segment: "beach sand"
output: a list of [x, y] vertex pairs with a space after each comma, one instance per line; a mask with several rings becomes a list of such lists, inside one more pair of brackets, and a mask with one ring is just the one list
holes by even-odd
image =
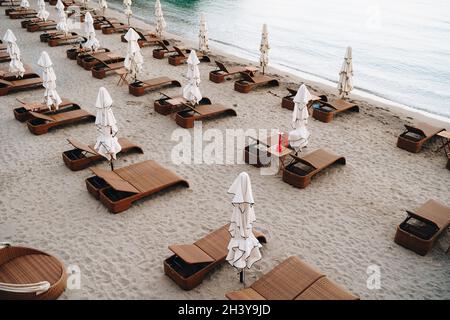
[[[269, 243], [262, 248], [263, 259], [247, 272], [247, 282], [251, 283], [289, 256], [296, 255], [364, 299], [450, 299], [450, 255], [444, 253], [450, 242], [450, 233], [446, 230], [428, 255], [423, 257], [394, 243], [395, 228], [406, 216], [405, 209], [414, 209], [431, 197], [450, 206], [450, 171], [445, 168], [446, 160], [443, 154], [433, 152], [438, 146], [437, 142], [427, 145], [420, 154], [412, 154], [396, 147], [397, 137], [414, 117], [383, 105], [350, 97], [362, 107], [359, 114], [348, 113], [327, 124], [311, 119], [308, 125], [312, 135], [308, 151], [323, 147], [345, 156], [348, 163], [344, 166], [337, 165], [316, 176], [309, 187], [303, 190], [294, 188], [282, 181], [280, 176], [262, 176], [257, 168], [246, 165], [174, 165], [169, 157], [176, 142], [171, 141], [171, 133], [178, 127], [172, 119], [153, 112], [153, 101], [161, 96], [157, 91], [138, 98], [129, 95], [126, 86], [117, 87], [118, 76], [111, 76], [99, 81], [66, 57], [67, 46], [52, 48], [39, 41], [39, 33], [30, 33], [21, 28], [19, 20], [10, 20], [1, 13], [1, 36], [9, 27], [16, 36], [25, 62], [41, 73], [37, 63], [40, 52], [46, 50], [54, 62], [59, 96], [68, 98], [94, 113], [98, 87], [105, 86], [112, 95], [120, 137], [126, 137], [142, 146], [146, 154], [120, 155], [115, 167], [121, 167], [152, 158], [190, 181], [190, 189], [181, 188], [161, 193], [134, 204], [129, 210], [121, 214], [113, 215], [87, 192], [84, 180], [92, 175], [89, 170], [72, 172], [63, 164], [61, 153], [70, 148], [65, 138], [72, 137], [92, 144], [96, 139], [96, 130], [94, 124], [84, 124], [57, 129], [42, 136], [33, 136], [24, 124], [14, 120], [12, 110], [19, 105], [16, 98], [28, 101], [41, 101], [44, 89], [16, 93], [0, 98], [0, 139], [2, 146], [0, 157], [0, 240], [41, 249], [59, 257], [66, 266], [75, 265], [81, 269], [81, 290], [67, 290], [60, 299], [224, 299], [226, 292], [242, 288], [236, 271], [226, 263], [207, 277], [201, 285], [190, 291], [183, 291], [163, 273], [163, 260], [171, 254], [167, 247], [172, 244], [191, 243], [228, 222], [232, 211], [228, 188], [240, 171], [247, 171], [251, 176], [255, 200], [256, 228], [267, 235]], [[233, 91], [233, 81], [217, 84], [208, 81], [208, 73], [215, 68], [213, 63], [199, 65], [202, 76], [201, 91], [213, 101], [235, 108], [239, 116], [203, 122], [203, 129], [290, 129], [291, 112], [281, 108], [281, 97], [287, 95], [286, 86], [296, 88], [303, 80], [271, 69], [271, 73], [278, 74], [283, 82], [279, 88], [263, 88], [249, 94], [241, 94]], [[173, 67], [165, 60], [153, 60], [150, 47], [142, 49], [145, 61], [144, 78], [166, 75], [186, 83], [186, 66]], [[97, 31], [101, 45], [126, 56], [126, 44], [120, 42], [120, 35], [104, 35]], [[369, 290], [366, 285], [367, 275], [366, 270], [371, 264], [381, 267], [381, 290]], [[317, 84], [307, 83], [312, 92], [334, 95], [337, 90]], [[181, 94], [179, 87], [160, 90], [170, 95]], [[224, 57], [219, 58], [230, 63], [244, 62], [235, 57]], [[121, 14], [108, 9], [108, 15], [125, 20]], [[142, 21], [131, 20], [133, 25], [149, 29]], [[52, 17], [56, 17], [54, 7], [47, 6]], [[107, 162], [98, 167], [108, 168]]]

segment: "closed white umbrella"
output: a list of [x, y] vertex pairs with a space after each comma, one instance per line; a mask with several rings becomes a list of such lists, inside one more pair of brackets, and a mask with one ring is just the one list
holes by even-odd
[[102, 9], [102, 13], [103, 15], [105, 14], [105, 10], [108, 8], [107, 1], [105, 0], [99, 0], [98, 3], [100, 9]]
[[9, 72], [13, 74], [17, 77], [21, 77], [24, 75], [25, 71], [23, 64], [21, 60], [21, 55], [20, 50], [16, 43], [17, 39], [13, 33], [10, 29], [8, 29], [5, 34], [3, 40], [7, 45], [7, 51], [11, 59], [9, 66]]
[[30, 5], [28, 0], [22, 0], [20, 4], [21, 9], [22, 8], [27, 9], [31, 6]]
[[44, 0], [38, 0], [38, 9], [37, 17], [42, 20], [45, 21], [47, 20], [49, 16], [49, 12], [47, 11], [46, 10], [45, 4]]
[[261, 52], [260, 59], [260, 65], [262, 69], [262, 73], [264, 74], [269, 62], [269, 58], [268, 56], [270, 48], [268, 38], [268, 31], [267, 26], [265, 23], [263, 26], [261, 42], [260, 47], [260, 54]]
[[94, 149], [111, 163], [111, 170], [113, 170], [113, 163], [112, 161], [116, 159], [116, 155], [122, 150], [117, 138], [118, 129], [116, 120], [112, 111], [112, 107], [113, 101], [108, 91], [103, 86], [99, 90], [96, 102], [96, 106], [97, 110], [95, 123], [98, 131], [98, 137]]
[[199, 50], [204, 54], [208, 53], [210, 51], [209, 47], [209, 43], [208, 32], [206, 21], [204, 14], [202, 12], [200, 21], [199, 40]]
[[159, 0], [156, 0], [155, 7], [156, 27], [156, 36], [162, 39], [166, 27], [166, 23], [164, 18], [163, 15], [161, 4]]
[[244, 282], [244, 272], [245, 268], [251, 268], [253, 264], [261, 259], [261, 254], [259, 250], [261, 245], [253, 233], [253, 225], [256, 220], [253, 206], [254, 202], [250, 178], [246, 172], [241, 172], [227, 192], [233, 195], [232, 203], [234, 208], [231, 216], [231, 220], [229, 230], [231, 237], [228, 247], [228, 253], [226, 259], [232, 266], [240, 270], [241, 274], [241, 282]]
[[128, 25], [130, 25], [130, 18], [132, 14], [131, 6], [132, 4], [132, 0], [123, 0], [123, 3], [125, 7], [124, 9], [124, 13], [127, 17]]
[[56, 28], [58, 30], [64, 32], [65, 35], [67, 36], [69, 32], [69, 29], [67, 21], [67, 17], [66, 13], [64, 9], [65, 9], [64, 5], [61, 0], [58, 0], [56, 6], [55, 6], [58, 12], [58, 22]]
[[293, 130], [289, 134], [289, 142], [291, 147], [297, 152], [308, 145], [310, 134], [309, 130], [307, 128], [307, 123], [309, 116], [309, 114], [307, 106], [312, 97], [310, 93], [304, 84], [302, 84], [293, 100], [295, 104], [294, 107], [292, 119], [292, 124]]
[[137, 76], [142, 70], [144, 61], [140, 49], [138, 42], [140, 38], [139, 34], [131, 27], [126, 33], [125, 38], [128, 44], [127, 54], [124, 63], [124, 65], [128, 72], [132, 76], [133, 82], [137, 80]]
[[95, 51], [100, 48], [100, 44], [96, 37], [95, 29], [93, 25], [94, 20], [89, 12], [86, 12], [85, 17], [84, 25], [84, 29], [87, 40], [84, 44], [84, 48], [91, 51]]
[[43, 68], [43, 85], [45, 89], [44, 98], [44, 102], [50, 110], [54, 109], [57, 110], [62, 101], [59, 95], [56, 90], [56, 76], [53, 69], [53, 64], [47, 52], [43, 50], [37, 64]]
[[200, 74], [198, 66], [200, 62], [195, 51], [196, 50], [191, 50], [187, 61], [188, 65], [188, 71], [187, 73], [188, 83], [183, 89], [183, 97], [187, 100], [193, 105], [196, 105], [202, 99], [202, 95], [200, 91], [199, 86], [201, 81], [200, 78]]
[[348, 47], [346, 51], [346, 54], [340, 72], [340, 76], [338, 84], [338, 90], [341, 97], [342, 98], [345, 96], [350, 94], [350, 93], [353, 89], [353, 79], [352, 81], [353, 73], [352, 52], [352, 48]]

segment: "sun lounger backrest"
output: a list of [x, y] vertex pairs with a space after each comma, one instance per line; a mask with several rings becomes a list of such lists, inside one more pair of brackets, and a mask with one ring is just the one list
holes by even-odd
[[178, 47], [177, 46], [173, 46], [174, 50], [178, 53], [178, 55], [182, 57], [186, 57], [185, 53]]
[[343, 157], [336, 155], [330, 152], [323, 149], [318, 149], [304, 156], [300, 157], [293, 155], [291, 156], [294, 158], [299, 161], [303, 163], [305, 163], [319, 170], [327, 167], [328, 166], [341, 159], [345, 159]]
[[6, 80], [0, 79], [0, 83], [3, 84], [5, 84], [7, 86], [13, 86], [15, 85], [11, 82]]
[[350, 109], [354, 108], [357, 105], [348, 102], [344, 100], [340, 99], [336, 100], [335, 100], [332, 105], [333, 108], [340, 112]]
[[97, 168], [91, 168], [91, 171], [97, 176], [103, 179], [116, 190], [121, 191], [135, 193], [139, 193], [139, 190], [138, 190], [128, 182], [126, 181], [115, 172], [117, 171], [108, 171]]
[[251, 285], [252, 288], [265, 298], [269, 300], [292, 300], [295, 298], [309, 287], [316, 281], [325, 275], [300, 260], [296, 257], [290, 257], [284, 261]]
[[215, 62], [218, 68], [222, 71], [226, 73], [230, 73], [229, 72], [226, 67], [223, 63], [216, 60]]
[[248, 82], [255, 83], [255, 80], [254, 79], [249, 73], [245, 72], [241, 72], [241, 75], [243, 79], [244, 80]]
[[54, 122], [55, 120], [54, 118], [43, 114], [34, 112], [30, 112], [31, 115], [36, 118], [42, 119], [47, 121]]
[[228, 224], [209, 234], [203, 238], [194, 243], [196, 245], [200, 248], [210, 256], [217, 260], [221, 260], [225, 259], [225, 258], [228, 253], [227, 247], [230, 239], [231, 238], [230, 234], [228, 230]]
[[410, 132], [418, 134], [423, 136], [429, 138], [435, 135], [440, 132], [445, 130], [445, 128], [441, 128], [430, 125], [426, 123], [420, 122], [413, 126], [405, 125], [405, 128]]
[[297, 90], [289, 88], [287, 88], [288, 91], [290, 95], [295, 96], [297, 94]]
[[71, 145], [80, 150], [90, 153], [94, 155], [98, 154], [97, 153], [94, 149], [87, 145], [82, 143], [77, 140], [73, 139], [67, 139], [67, 140]]
[[410, 215], [416, 218], [423, 218], [435, 224], [441, 230], [446, 227], [450, 224], [450, 208], [434, 200], [429, 200], [419, 208], [411, 211], [407, 211]]
[[163, 50], [170, 51], [169, 49], [163, 41], [158, 41], [158, 43], [162, 48]]

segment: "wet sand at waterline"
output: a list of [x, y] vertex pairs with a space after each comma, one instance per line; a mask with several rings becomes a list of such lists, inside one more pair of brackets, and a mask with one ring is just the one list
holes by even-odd
[[[117, 87], [118, 76], [111, 76], [99, 81], [66, 57], [68, 46], [52, 48], [39, 41], [39, 33], [30, 33], [21, 28], [19, 22], [1, 15], [1, 36], [9, 27], [16, 36], [25, 62], [41, 73], [36, 63], [41, 51], [46, 50], [53, 61], [60, 96], [71, 99], [94, 114], [98, 88], [105, 85], [114, 100], [113, 109], [119, 125], [119, 136], [128, 138], [144, 148], [145, 155], [133, 154], [120, 157], [114, 166], [121, 167], [151, 158], [190, 181], [190, 189], [181, 188], [161, 193], [134, 204], [129, 210], [121, 214], [113, 215], [87, 192], [84, 180], [92, 175], [89, 170], [72, 172], [63, 165], [61, 153], [70, 148], [65, 138], [72, 137], [92, 144], [97, 136], [94, 124], [84, 124], [57, 129], [42, 136], [33, 136], [24, 124], [14, 120], [12, 109], [18, 106], [17, 98], [27, 101], [41, 101], [44, 89], [12, 94], [1, 98], [0, 119], [0, 137], [2, 145], [0, 175], [0, 240], [41, 249], [57, 256], [67, 265], [77, 265], [81, 271], [81, 290], [67, 290], [60, 299], [224, 299], [226, 292], [241, 288], [236, 271], [226, 264], [208, 276], [201, 285], [189, 292], [182, 290], [163, 273], [163, 260], [171, 254], [167, 247], [171, 244], [191, 243], [228, 222], [232, 209], [227, 189], [239, 172], [247, 171], [252, 179], [257, 221], [255, 227], [267, 235], [269, 243], [262, 248], [263, 259], [247, 272], [247, 282], [251, 283], [289, 256], [296, 255], [364, 299], [450, 299], [450, 255], [444, 254], [450, 242], [450, 234], [446, 230], [429, 254], [423, 257], [395, 244], [393, 240], [397, 225], [406, 217], [405, 209], [417, 208], [430, 197], [450, 205], [449, 184], [450, 176], [443, 153], [433, 153], [439, 143], [428, 144], [420, 154], [412, 154], [396, 147], [397, 136], [404, 130], [402, 126], [420, 115], [403, 113], [384, 105], [351, 97], [362, 108], [359, 114], [347, 113], [328, 125], [311, 119], [308, 125], [312, 135], [308, 149], [326, 148], [347, 157], [347, 166], [337, 165], [316, 176], [308, 188], [300, 190], [285, 184], [279, 176], [261, 176], [259, 169], [246, 165], [175, 165], [171, 160], [172, 148], [178, 143], [171, 140], [172, 131], [179, 128], [172, 119], [153, 112], [153, 101], [161, 96], [157, 91], [138, 98], [129, 95], [126, 86]], [[261, 89], [249, 94], [241, 94], [233, 91], [233, 80], [217, 85], [208, 80], [208, 72], [214, 69], [214, 64], [200, 64], [202, 93], [213, 101], [235, 108], [239, 116], [203, 122], [203, 130], [212, 129], [290, 129], [291, 113], [279, 106], [288, 86], [296, 88], [302, 80], [271, 69], [270, 74], [278, 74], [283, 83], [277, 88]], [[165, 60], [153, 59], [151, 47], [142, 49], [145, 61], [145, 70], [141, 79], [165, 75], [186, 83], [186, 66], [173, 67]], [[120, 42], [120, 35], [104, 35], [97, 31], [101, 45], [126, 56], [126, 44]], [[367, 268], [370, 264], [381, 267], [381, 290], [367, 290]], [[312, 92], [334, 96], [337, 90], [307, 82]], [[180, 95], [179, 87], [160, 90], [169, 95]], [[240, 61], [234, 57], [219, 57], [232, 65]], [[133, 25], [149, 29], [141, 21], [132, 20]], [[108, 15], [124, 19], [122, 15], [108, 10]], [[56, 18], [54, 7], [48, 6], [52, 17]], [[97, 165], [108, 169], [107, 162]]]

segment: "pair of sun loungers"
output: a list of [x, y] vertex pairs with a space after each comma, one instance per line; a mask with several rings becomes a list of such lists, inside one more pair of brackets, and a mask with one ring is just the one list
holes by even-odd
[[264, 275], [247, 288], [225, 294], [229, 300], [358, 300], [359, 298], [331, 280], [324, 274], [294, 256], [287, 259], [278, 265], [268, 273]]
[[249, 66], [245, 66], [229, 67], [225, 66], [222, 62], [216, 60], [215, 62], [218, 68], [217, 70], [214, 70], [209, 73], [209, 77], [210, 81], [217, 83], [221, 83], [225, 81], [228, 77], [233, 77], [231, 76], [239, 75], [243, 72], [253, 72], [257, 71], [257, 69], [253, 67]]
[[43, 83], [42, 79], [38, 74], [34, 73], [25, 74], [23, 78], [3, 79], [0, 78], [0, 96], [6, 95], [13, 92], [29, 90], [43, 87]]
[[[225, 262], [228, 252], [227, 248], [231, 237], [228, 229], [230, 225], [225, 225], [190, 245], [172, 245], [168, 247], [174, 254], [164, 261], [164, 273], [168, 276], [184, 290], [190, 290], [198, 286], [205, 278], [210, 273]], [[264, 235], [258, 232], [254, 231], [255, 237], [262, 243], [266, 243], [266, 239]]]
[[76, 59], [77, 59], [77, 64], [81, 66], [86, 70], [90, 70], [97, 65], [110, 64], [124, 62], [125, 58], [115, 53], [107, 51], [109, 52], [103, 52], [89, 53], [79, 54]]
[[24, 247], [6, 245], [0, 249], [0, 300], [52, 300], [56, 299], [64, 292], [67, 282], [67, 276], [66, 269], [62, 262], [56, 258], [42, 251], [30, 248]]
[[22, 27], [27, 29], [28, 32], [33, 32], [51, 30], [56, 30], [57, 23], [53, 20], [48, 20], [44, 21], [38, 18], [30, 20], [25, 20], [21, 22]]
[[237, 116], [236, 111], [221, 104], [212, 104], [209, 98], [204, 97], [197, 106], [192, 106], [187, 100], [180, 96], [174, 98], [166, 97], [155, 101], [154, 106], [155, 111], [163, 115], [175, 114], [175, 122], [180, 126], [184, 128], [194, 128], [194, 121], [200, 121], [215, 118], [222, 116]]
[[[186, 62], [191, 51], [190, 49], [183, 49], [179, 47], [175, 46], [172, 48], [175, 50], [175, 54], [169, 56], [168, 59], [169, 64], [176, 66], [183, 64]], [[196, 51], [197, 58], [198, 58], [200, 62], [211, 62], [210, 58], [206, 55], [198, 51]]]
[[181, 83], [179, 81], [166, 77], [160, 77], [156, 78], [140, 81], [139, 80], [132, 83], [129, 83], [128, 88], [129, 86], [129, 93], [135, 96], [142, 96], [148, 91], [154, 90], [166, 86], [170, 86], [181, 87]]
[[[283, 97], [281, 107], [292, 111], [294, 108], [295, 104], [293, 100], [297, 94], [297, 90], [291, 89], [289, 88], [287, 89], [289, 93], [287, 96]], [[325, 95], [315, 96], [317, 95], [312, 95], [312, 98], [308, 106], [309, 107], [316, 101], [323, 101], [327, 102], [328, 100], [327, 96]]]
[[19, 7], [20, 8], [10, 8], [5, 10], [5, 14], [9, 16], [10, 19], [21, 19], [32, 18], [36, 17], [37, 13], [36, 10], [30, 8], [28, 9], [23, 8]]
[[432, 248], [438, 238], [450, 225], [450, 208], [434, 200], [428, 200], [426, 203], [416, 210], [407, 211], [408, 215], [406, 219], [398, 226], [394, 241], [398, 244], [407, 248], [421, 255], [426, 255]]
[[133, 202], [167, 189], [177, 186], [189, 187], [188, 182], [176, 174], [160, 165], [154, 161], [149, 160], [111, 171], [108, 171], [97, 168], [90, 168], [95, 175], [86, 180], [86, 185], [88, 190], [95, 198], [100, 200], [112, 213], [119, 213], [129, 209]]
[[71, 60], [76, 60], [79, 55], [84, 55], [88, 54], [101, 53], [109, 52], [111, 51], [107, 48], [100, 48], [95, 51], [95, 52], [91, 50], [87, 50], [80, 45], [78, 45], [74, 47], [67, 50], [66, 51], [66, 56]]
[[76, 32], [69, 32], [67, 35], [63, 32], [57, 31], [55, 32], [46, 32], [40, 35], [40, 38], [41, 42], [47, 42], [50, 47], [60, 46], [65, 45], [79, 44], [83, 43], [87, 41], [87, 38], [83, 36], [78, 35]]
[[153, 58], [158, 59], [164, 59], [166, 56], [171, 55], [176, 53], [176, 50], [174, 46], [171, 46], [162, 41], [158, 41], [157, 46], [158, 44], [159, 48], [155, 48], [152, 52]]
[[130, 27], [129, 25], [125, 24], [114, 19], [105, 19], [102, 23], [101, 29], [103, 34], [125, 33], [127, 32]]
[[255, 72], [250, 72], [244, 71], [240, 73], [241, 79], [236, 81], [234, 84], [235, 91], [242, 93], [248, 93], [258, 87], [264, 86], [268, 86], [270, 87], [275, 86], [279, 86], [279, 82], [276, 78], [266, 75]]
[[[137, 28], [133, 28], [138, 34], [140, 38], [138, 41], [139, 46], [142, 48], [142, 47], [153, 46], [158, 45], [162, 41], [165, 45], [169, 45], [169, 42], [158, 37], [153, 33], [149, 31], [142, 30]], [[125, 34], [121, 34], [121, 41], [126, 43], [127, 41], [125, 38]]]
[[423, 145], [442, 131], [445, 131], [445, 128], [434, 126], [423, 122], [419, 122], [414, 125], [405, 125], [406, 130], [398, 137], [397, 143], [397, 147], [408, 151], [414, 153], [418, 153], [422, 149]]

